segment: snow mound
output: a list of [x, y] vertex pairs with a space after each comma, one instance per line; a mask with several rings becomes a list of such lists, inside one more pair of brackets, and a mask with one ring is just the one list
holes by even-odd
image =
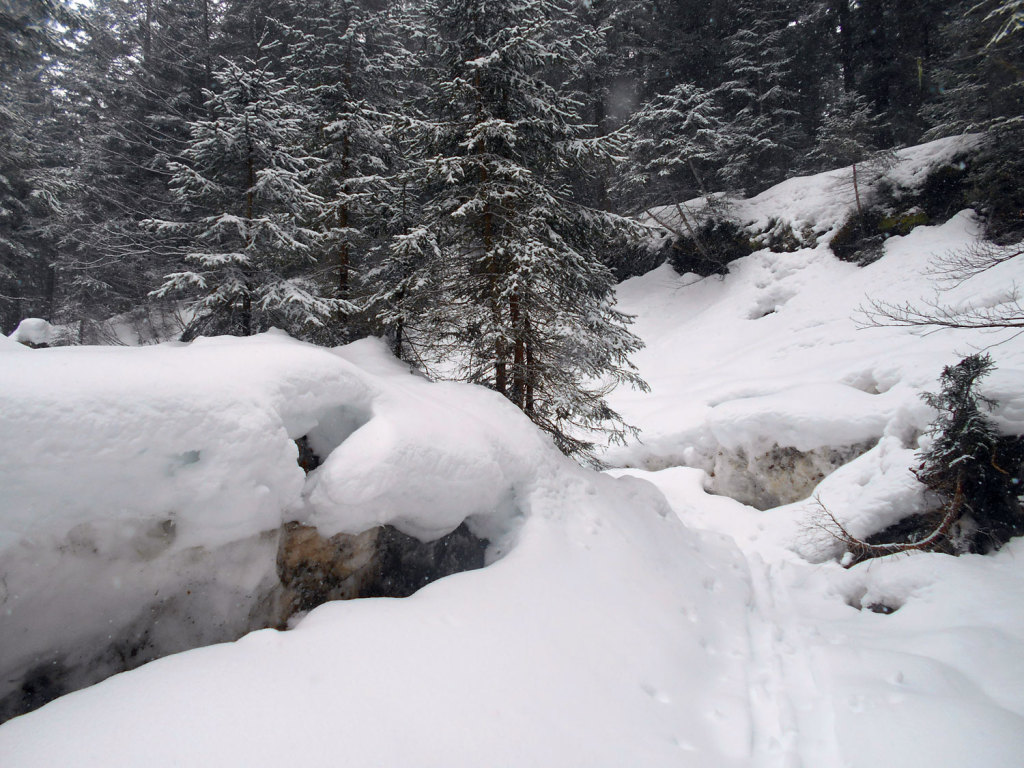
[[[278, 765], [283, 761], [332, 766], [340, 759], [378, 765], [477, 766], [489, 756], [506, 765], [677, 766], [681, 755], [700, 755], [704, 765], [742, 765], [750, 753], [744, 620], [750, 587], [744, 561], [728, 541], [687, 531], [650, 483], [587, 472], [560, 455], [520, 412], [494, 393], [466, 385], [429, 383], [388, 358], [380, 342], [367, 340], [331, 353], [271, 333], [251, 339], [216, 339], [135, 349], [73, 348], [33, 351], [0, 368], [3, 415], [2, 510], [6, 555], [29, 547], [42, 568], [58, 568], [80, 556], [106, 565], [86, 574], [87, 589], [54, 601], [23, 578], [6, 581], [3, 656], [8, 663], [35, 620], [55, 616], [72, 640], [108, 621], [90, 591], [131, 598], [136, 580], [153, 590], [152, 574], [217, 556], [217, 578], [237, 581], [236, 597], [262, 577], [253, 561], [263, 531], [297, 514], [333, 532], [387, 521], [423, 537], [448, 530], [465, 517], [497, 540], [502, 556], [485, 569], [440, 580], [405, 600], [370, 599], [328, 604], [314, 610], [291, 631], [261, 630], [240, 640], [167, 657], [62, 698], [0, 727], [3, 766]], [[307, 436], [326, 462], [304, 479], [293, 438]]]
[[[477, 534], [492, 540], [492, 560], [508, 547], [521, 515], [517, 493], [529, 483], [539, 464], [565, 461], [507, 401], [483, 389], [457, 384], [433, 385], [392, 360], [384, 344], [372, 338], [335, 352], [294, 341], [280, 332], [247, 339], [217, 338], [139, 348], [69, 347], [30, 350], [17, 344], [0, 352], [0, 488], [0, 599], [6, 618], [0, 625], [0, 715], [21, 709], [24, 702], [88, 683], [142, 659], [241, 635], [248, 627], [274, 625], [275, 548], [282, 523], [297, 521], [317, 526], [322, 536], [362, 532], [385, 523], [427, 542], [442, 537], [466, 520]], [[308, 478], [297, 462], [299, 437], [324, 461]]]
[[802, 452], [822, 447], [850, 445], [879, 437], [891, 417], [886, 401], [841, 383], [823, 382], [811, 385], [797, 385], [772, 394], [730, 400], [713, 408], [708, 418], [711, 433], [720, 445], [727, 448], [749, 447], [759, 453], [775, 444], [796, 448]]
[[21, 344], [48, 345], [57, 338], [58, 329], [42, 318], [27, 318], [22, 320], [8, 338]]

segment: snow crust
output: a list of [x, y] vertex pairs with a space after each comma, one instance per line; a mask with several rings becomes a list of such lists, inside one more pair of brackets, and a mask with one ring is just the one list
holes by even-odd
[[[936, 390], [941, 368], [978, 349], [989, 348], [998, 367], [982, 388], [1001, 402], [994, 416], [1004, 431], [1024, 434], [1024, 340], [1010, 334], [865, 328], [858, 310], [869, 299], [920, 302], [941, 287], [927, 271], [932, 256], [973, 241], [979, 225], [966, 210], [946, 223], [889, 239], [882, 259], [863, 269], [837, 261], [824, 245], [783, 255], [760, 251], [734, 264], [725, 278], [679, 277], [666, 266], [620, 285], [619, 299], [648, 345], [636, 361], [652, 392], [617, 391], [611, 404], [642, 431], [642, 442], [606, 454], [619, 468], [600, 475], [568, 463], [503, 399], [468, 386], [428, 383], [389, 358], [373, 339], [329, 353], [271, 334], [249, 340], [221, 339], [137, 350], [29, 350], [0, 345], [4, 553], [59, 552], [88, 520], [108, 562], [116, 542], [174, 514], [180, 532], [167, 548], [181, 556], [217, 541], [246, 553], [260, 531], [285, 519], [304, 519], [330, 533], [390, 520], [415, 536], [438, 536], [464, 519], [494, 539], [488, 567], [437, 581], [406, 600], [374, 599], [321, 605], [288, 631], [262, 630], [242, 639], [171, 656], [72, 694], [0, 727], [3, 766], [335, 765], [342, 761], [381, 766], [632, 766], [876, 768], [881, 765], [1013, 767], [1024, 752], [1024, 542], [1017, 539], [992, 556], [915, 554], [842, 569], [815, 523], [814, 498], [760, 511], [708, 490], [716, 457], [780, 449], [821, 453], [865, 442], [869, 449], [821, 479], [813, 493], [857, 535], [876, 530], [924, 503], [910, 470], [932, 416], [919, 393]], [[748, 203], [767, 220], [776, 204], [827, 231], [848, 208], [828, 174], [792, 181]], [[1018, 258], [941, 294], [944, 303], [1001, 303], [1024, 278]], [[949, 141], [904, 152], [906, 178], [957, 147]], [[305, 434], [326, 462], [304, 479], [291, 440]], [[244, 553], [224, 575], [242, 580]]]

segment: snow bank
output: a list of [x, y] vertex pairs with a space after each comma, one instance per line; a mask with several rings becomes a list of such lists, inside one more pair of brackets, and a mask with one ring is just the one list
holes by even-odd
[[[342, 760], [388, 766], [479, 765], [675, 766], [689, 754], [709, 766], [743, 765], [750, 753], [744, 620], [750, 585], [742, 558], [725, 540], [687, 531], [651, 484], [587, 472], [561, 456], [525, 418], [496, 394], [466, 385], [430, 384], [389, 359], [379, 343], [367, 340], [332, 353], [270, 334], [252, 339], [217, 339], [131, 350], [71, 348], [35, 351], [3, 369], [3, 461], [5, 553], [32, 550], [46, 567], [61, 568], [70, 547], [94, 546], [105, 571], [84, 573], [91, 591], [112, 589], [98, 577], [127, 579], [204, 559], [202, 552], [241, 546], [235, 561], [218, 559], [217, 575], [229, 581], [254, 564], [261, 531], [297, 514], [332, 532], [388, 521], [423, 536], [445, 531], [466, 516], [498, 540], [504, 556], [484, 569], [438, 581], [406, 600], [373, 599], [321, 605], [289, 632], [264, 630], [234, 642], [167, 657], [63, 698], [0, 727], [3, 766], [176, 765], [333, 765]], [[39, 619], [30, 609], [42, 596], [24, 579], [5, 596], [9, 613], [0, 631], [5, 663], [15, 655], [10, 638]], [[304, 481], [292, 439], [306, 434], [327, 455], [325, 463]], [[71, 639], [107, 617], [58, 612]], [[132, 541], [148, 541], [153, 522], [164, 538], [143, 554]]]
[[[651, 387], [651, 393], [618, 391], [611, 404], [642, 431], [641, 443], [608, 452], [612, 464], [653, 469], [686, 464], [712, 473], [722, 454], [750, 460], [778, 446], [804, 452], [876, 442], [889, 436], [905, 452], [900, 459], [905, 473], [934, 414], [920, 401], [922, 392], [937, 391], [941, 368], [978, 349], [990, 348], [998, 369], [981, 388], [1001, 402], [993, 418], [1008, 433], [1024, 434], [1024, 403], [1018, 383], [1024, 378], [1024, 343], [1009, 331], [936, 331], [865, 327], [863, 308], [869, 300], [923, 304], [935, 300], [942, 285], [928, 270], [934, 257], [974, 243], [979, 229], [970, 211], [962, 212], [941, 226], [919, 227], [906, 236], [889, 238], [882, 260], [863, 268], [838, 261], [824, 245], [787, 254], [759, 251], [732, 264], [727, 277], [702, 279], [675, 275], [668, 265], [623, 283], [618, 292], [621, 308], [637, 317], [634, 328], [648, 344], [635, 361]], [[940, 301], [957, 305], [995, 305], [1012, 300], [1014, 286], [1024, 281], [1024, 263], [1018, 258], [941, 293]], [[863, 518], [855, 500], [871, 492], [861, 488], [846, 494], [832, 493], [842, 519], [858, 518], [868, 528], [884, 518]], [[901, 485], [880, 493], [876, 512], [888, 507], [890, 518], [915, 506]]]
[[[992, 417], [1006, 434], [1024, 434], [1024, 339], [1011, 330], [973, 331], [867, 327], [862, 309], [870, 300], [925, 306], [930, 300], [964, 308], [1009, 306], [1024, 278], [1024, 260], [1017, 258], [951, 288], [928, 271], [933, 258], [972, 244], [980, 230], [970, 210], [939, 226], [919, 227], [906, 236], [888, 239], [882, 259], [862, 269], [839, 261], [823, 246], [781, 255], [762, 250], [733, 264], [724, 279], [677, 276], [667, 265], [619, 286], [620, 308], [637, 316], [635, 330], [649, 345], [635, 359], [652, 392], [615, 392], [611, 405], [641, 429], [641, 442], [607, 453], [616, 473], [655, 482], [689, 528], [726, 535], [742, 549], [749, 566], [751, 593], [749, 621], [753, 755], [750, 764], [869, 768], [877, 765], [1017, 766], [1024, 746], [1024, 670], [1019, 647], [1024, 634], [1024, 577], [1020, 565], [1024, 544], [1015, 539], [993, 556], [921, 554], [876, 560], [845, 570], [833, 559], [840, 546], [823, 528], [823, 504], [854, 536], [867, 536], [928, 505], [913, 474], [932, 414], [920, 394], [937, 391], [941, 369], [978, 350], [988, 350], [998, 367], [980, 389], [1000, 402]], [[827, 229], [848, 211], [838, 173], [789, 181], [745, 203], [749, 221], [766, 222], [777, 216]], [[861, 445], [786, 503], [761, 511], [727, 496], [755, 500], [828, 452], [854, 448]], [[960, 145], [948, 140], [904, 151], [890, 176], [908, 187], [920, 182], [929, 166], [950, 161]]]
[[[52, 696], [153, 656], [239, 636], [250, 627], [273, 624], [277, 532], [287, 520], [316, 525], [324, 536], [387, 524], [427, 541], [448, 534], [465, 520], [494, 542], [492, 558], [501, 553], [518, 520], [516, 493], [552, 448], [503, 398], [469, 385], [432, 385], [392, 359], [382, 343], [367, 339], [335, 354], [271, 332], [251, 339], [219, 338], [141, 348], [77, 347], [29, 350], [19, 345], [0, 347], [0, 439], [0, 575], [5, 619], [0, 625], [0, 713], [21, 707], [11, 697]], [[307, 478], [297, 461], [296, 439], [302, 437], [325, 462]]]
[[[1019, 649], [1024, 637], [1024, 577], [1020, 569], [1024, 540], [1014, 540], [993, 556], [920, 554], [870, 561], [847, 571], [835, 562], [810, 564], [793, 552], [793, 543], [810, 534], [801, 504], [760, 513], [729, 498], [706, 495], [702, 470], [676, 467], [655, 472], [616, 469], [613, 474], [641, 477], [657, 484], [688, 528], [727, 535], [745, 553], [751, 585], [748, 625], [753, 755], [747, 765], [779, 764], [837, 768], [920, 765], [954, 768], [965, 765], [1017, 767], [1024, 742], [1024, 670]], [[896, 479], [889, 468], [906, 466], [894, 458], [865, 455], [828, 480], [869, 494]], [[682, 759], [681, 765], [714, 764]]]
[[22, 320], [8, 338], [21, 344], [48, 345], [57, 338], [58, 329], [42, 318], [27, 318]]
[[[292, 518], [338, 532], [387, 521], [429, 538], [463, 519], [493, 541], [489, 567], [437, 581], [406, 600], [372, 599], [322, 605], [287, 632], [264, 630], [227, 643], [170, 656], [73, 694], [0, 726], [3, 766], [254, 765], [364, 763], [382, 766], [641, 766], [873, 768], [879, 765], [1012, 768], [1024, 750], [1024, 583], [1019, 540], [992, 556], [910, 555], [841, 568], [822, 529], [815, 495], [857, 535], [864, 535], [925, 504], [910, 470], [932, 416], [919, 394], [937, 389], [941, 367], [984, 347], [999, 366], [982, 388], [1001, 402], [994, 418], [1007, 432], [1024, 433], [1024, 339], [1013, 334], [862, 328], [857, 310], [867, 300], [922, 302], [940, 287], [926, 270], [933, 255], [973, 242], [978, 226], [969, 211], [948, 222], [887, 240], [883, 258], [863, 269], [836, 260], [824, 246], [781, 255], [762, 250], [734, 264], [725, 278], [678, 277], [667, 266], [620, 285], [619, 299], [648, 345], [635, 359], [652, 392], [616, 391], [611, 404], [642, 429], [643, 442], [609, 452], [605, 458], [632, 467], [597, 476], [566, 461], [501, 397], [471, 387], [428, 383], [397, 364], [372, 340], [327, 353], [274, 335], [137, 351], [35, 350], [0, 343], [0, 414], [20, 424], [3, 435], [0, 483], [20, 491], [18, 511], [4, 499], [4, 568], [75, 562], [84, 605], [104, 594], [145, 593], [177, 571], [218, 583], [203, 605], [221, 616], [262, 587], [262, 527]], [[765, 192], [751, 214], [767, 220], [777, 212], [827, 227], [847, 204], [827, 173]], [[3, 593], [2, 657], [13, 658], [20, 595], [61, 594], [46, 633], [101, 627], [65, 597], [75, 587], [37, 574]], [[727, 465], [768, 488], [782, 458], [812, 479], [797, 501], [760, 511], [728, 497]], [[1024, 278], [1018, 258], [941, 294], [947, 304], [999, 306]], [[304, 435], [326, 462], [306, 478], [296, 467], [293, 438]], [[950, 141], [904, 152], [916, 169], [948, 158], [958, 145]], [[79, 494], [102, 504], [91, 518]], [[189, 506], [194, 493], [217, 503]]]

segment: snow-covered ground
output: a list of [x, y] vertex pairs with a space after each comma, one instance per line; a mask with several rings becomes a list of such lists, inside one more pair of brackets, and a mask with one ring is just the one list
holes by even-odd
[[[70, 695], [0, 726], [0, 766], [274, 765], [479, 766], [638, 766], [864, 768], [883, 766], [1019, 766], [1024, 749], [1024, 542], [1017, 540], [990, 557], [920, 554], [841, 568], [813, 524], [816, 495], [857, 534], [875, 530], [923, 503], [909, 469], [932, 415], [918, 396], [936, 388], [941, 367], [990, 345], [998, 368], [982, 388], [1001, 403], [994, 416], [1004, 430], [1024, 434], [1024, 340], [1004, 334], [858, 327], [858, 309], [867, 299], [913, 301], [932, 297], [935, 283], [924, 272], [931, 256], [971, 241], [978, 227], [967, 211], [948, 222], [888, 240], [885, 257], [864, 269], [837, 261], [825, 246], [779, 255], [762, 250], [734, 264], [723, 279], [675, 275], [667, 266], [622, 284], [618, 295], [648, 345], [636, 361], [652, 392], [617, 392], [612, 404], [641, 429], [643, 442], [608, 452], [615, 469], [603, 474], [582, 470], [558, 455], [515, 409], [495, 395], [466, 385], [429, 383], [393, 362], [373, 340], [328, 353], [273, 334], [248, 340], [220, 339], [140, 350], [67, 349], [29, 350], [0, 339], [2, 562], [18, 562], [26, 545], [52, 567], [85, 539], [97, 554], [119, 560], [135, 580], [171, 579], [184, 562], [207, 574], [202, 548], [243, 547], [225, 580], [259, 579], [259, 534], [289, 519], [307, 520], [329, 534], [389, 522], [420, 538], [442, 536], [465, 518], [492, 541], [488, 567], [439, 580], [407, 599], [370, 599], [321, 605], [286, 632], [262, 629], [237, 641], [175, 654]], [[65, 594], [49, 632], [57, 636], [122, 609], [89, 596], [94, 585], [33, 583], [3, 592], [3, 633], [33, 595]], [[1024, 279], [1024, 266], [1011, 261], [946, 293], [943, 301], [998, 304]], [[850, 207], [821, 177], [811, 177], [785, 194], [818, 202], [805, 213], [824, 231]], [[294, 439], [305, 434], [328, 459], [307, 478], [297, 467]], [[175, 520], [171, 540], [149, 541], [167, 518]], [[729, 496], [759, 501], [763, 512]]]

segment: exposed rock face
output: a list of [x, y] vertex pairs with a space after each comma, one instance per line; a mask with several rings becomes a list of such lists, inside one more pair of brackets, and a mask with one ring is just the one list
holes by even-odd
[[761, 510], [795, 502], [810, 496], [815, 488], [825, 476], [873, 447], [876, 441], [867, 441], [839, 448], [826, 447], [804, 452], [792, 447], [774, 446], [765, 453], [750, 458], [742, 448], [736, 451], [719, 450], [715, 458], [710, 491], [730, 497]]
[[327, 601], [369, 597], [405, 597], [438, 578], [459, 572], [483, 567], [487, 541], [472, 534], [464, 523], [451, 533], [433, 542], [422, 542], [401, 532], [389, 525], [374, 528], [357, 535], [339, 534], [325, 539], [314, 527], [292, 522], [283, 526], [277, 560], [277, 569], [282, 588], [278, 612], [280, 625], [295, 613], [309, 610]]

